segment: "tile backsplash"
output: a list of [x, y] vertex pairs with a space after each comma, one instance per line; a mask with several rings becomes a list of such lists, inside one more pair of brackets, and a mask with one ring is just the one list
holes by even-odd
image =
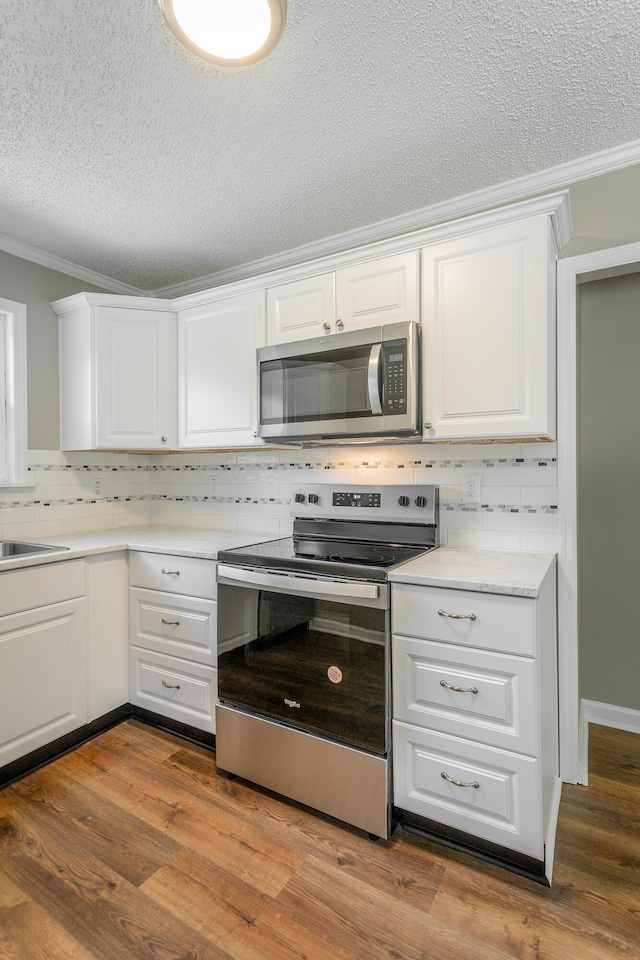
[[[29, 487], [0, 491], [0, 536], [4, 539], [25, 539], [151, 523], [261, 532], [283, 537], [291, 531], [291, 500], [299, 484], [436, 484], [440, 490], [440, 538], [442, 545], [548, 552], [557, 552], [557, 475], [555, 443], [467, 445], [410, 445], [270, 451], [264, 450], [150, 456], [91, 452], [67, 454], [50, 450], [29, 452]], [[473, 477], [479, 488], [479, 503], [467, 503], [463, 497], [464, 478]]]

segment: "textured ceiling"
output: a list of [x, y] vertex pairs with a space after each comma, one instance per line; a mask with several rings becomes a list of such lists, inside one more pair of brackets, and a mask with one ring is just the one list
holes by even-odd
[[640, 135], [640, 20], [635, 0], [289, 0], [287, 26], [280, 45], [267, 60], [248, 68], [229, 70], [201, 61], [181, 46], [167, 28], [156, 0], [54, 0], [0, 0], [0, 234], [145, 290], [157, 289], [242, 264], [637, 139]]

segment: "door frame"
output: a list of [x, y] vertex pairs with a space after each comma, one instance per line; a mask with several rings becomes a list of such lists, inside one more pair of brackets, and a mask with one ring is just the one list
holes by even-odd
[[580, 728], [579, 665], [578, 657], [577, 508], [577, 341], [577, 287], [580, 283], [640, 271], [640, 243], [632, 243], [559, 260], [557, 264], [557, 326], [558, 476], [558, 660], [559, 682], [560, 772], [562, 781], [587, 784], [587, 737]]

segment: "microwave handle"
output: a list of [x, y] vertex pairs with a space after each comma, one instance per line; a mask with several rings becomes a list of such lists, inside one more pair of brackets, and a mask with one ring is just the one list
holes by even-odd
[[382, 348], [382, 343], [377, 343], [372, 345], [369, 358], [368, 367], [368, 375], [367, 379], [369, 402], [372, 415], [382, 415], [382, 402], [380, 386], [380, 363]]

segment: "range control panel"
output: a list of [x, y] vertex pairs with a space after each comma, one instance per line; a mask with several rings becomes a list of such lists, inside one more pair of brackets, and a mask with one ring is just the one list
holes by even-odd
[[381, 493], [375, 493], [356, 491], [347, 492], [347, 491], [333, 492], [332, 504], [336, 507], [366, 507], [381, 508]]
[[292, 516], [301, 517], [387, 520], [409, 523], [431, 524], [437, 523], [438, 489], [435, 485], [407, 485], [373, 486], [315, 484], [296, 487], [292, 498], [291, 511]]

